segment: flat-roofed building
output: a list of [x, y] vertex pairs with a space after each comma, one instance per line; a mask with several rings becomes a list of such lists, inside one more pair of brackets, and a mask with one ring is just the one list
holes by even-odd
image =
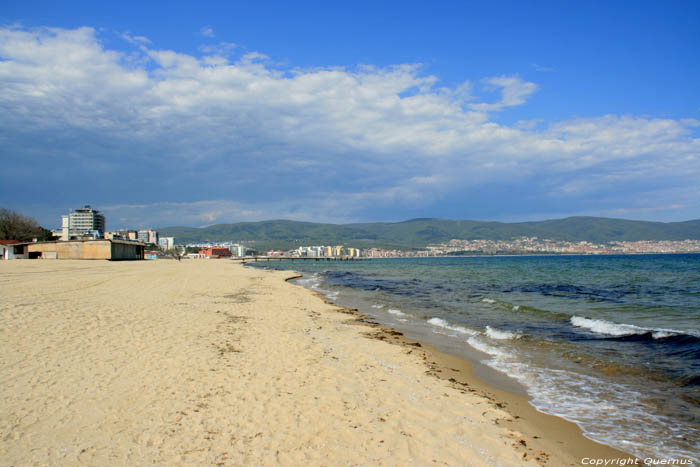
[[233, 244], [230, 248], [232, 255], [237, 257], [241, 257], [245, 256], [246, 250], [246, 249], [243, 245], [237, 244]]
[[85, 205], [84, 208], [80, 208], [73, 210], [70, 214], [62, 216], [62, 233], [61, 237], [64, 241], [69, 240], [74, 237], [89, 236], [100, 238], [106, 229], [106, 221], [105, 216], [98, 211], [94, 209], [89, 205]]
[[93, 260], [97, 259], [106, 260], [140, 260], [144, 259], [144, 247], [143, 243], [128, 241], [99, 239], [101, 240], [81, 240], [50, 242], [41, 242], [31, 243], [27, 245], [29, 259], [80, 259]]
[[158, 241], [158, 244], [162, 250], [166, 251], [171, 250], [174, 246], [174, 237], [160, 237]]
[[158, 232], [154, 230], [145, 229], [143, 230], [139, 230], [137, 234], [137, 240], [146, 243], [150, 243], [158, 246], [159, 239], [158, 241]]
[[227, 248], [219, 247], [211, 247], [209, 248], [203, 249], [199, 251], [199, 255], [203, 255], [208, 258], [215, 257], [231, 257], [232, 255], [231, 251]]
[[14, 240], [0, 240], [0, 260], [21, 259], [28, 258], [27, 245], [26, 243], [21, 242]]

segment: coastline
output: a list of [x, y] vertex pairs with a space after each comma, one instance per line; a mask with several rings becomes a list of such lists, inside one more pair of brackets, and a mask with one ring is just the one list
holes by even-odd
[[[358, 326], [365, 326], [372, 330], [363, 333], [366, 337], [383, 341], [402, 347], [422, 361], [426, 368], [426, 375], [448, 382], [462, 394], [470, 393], [478, 395], [493, 407], [510, 415], [493, 421], [496, 425], [507, 428], [515, 436], [511, 446], [523, 455], [523, 459], [534, 459], [541, 465], [580, 465], [582, 459], [631, 459], [641, 463], [635, 456], [586, 437], [578, 425], [561, 417], [541, 412], [531, 405], [529, 397], [506, 388], [496, 386], [480, 379], [473, 373], [473, 363], [463, 358], [443, 352], [424, 342], [406, 338], [403, 332], [381, 324], [355, 309], [351, 309], [328, 300], [322, 293], [297, 285], [315, 295], [326, 304], [352, 316]], [[304, 277], [300, 272], [290, 271], [293, 275], [285, 279], [287, 282]]]
[[3, 464], [101, 464], [124, 465], [159, 464], [288, 465], [444, 463], [452, 465], [578, 465], [583, 457], [625, 459], [633, 457], [584, 438], [575, 424], [537, 412], [524, 397], [494, 388], [472, 377], [469, 363], [409, 340], [393, 330], [373, 323], [358, 313], [326, 302], [325, 298], [305, 288], [287, 282], [295, 273], [246, 268], [231, 261], [161, 261], [128, 263], [21, 260], [1, 263], [5, 297], [0, 306], [0, 366], [4, 378], [0, 393], [0, 451]]

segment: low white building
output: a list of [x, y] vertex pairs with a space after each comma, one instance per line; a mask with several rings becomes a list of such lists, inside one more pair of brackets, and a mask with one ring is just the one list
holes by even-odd
[[13, 240], [0, 240], [0, 260], [19, 259], [28, 259], [28, 250], [27, 245], [28, 244]]

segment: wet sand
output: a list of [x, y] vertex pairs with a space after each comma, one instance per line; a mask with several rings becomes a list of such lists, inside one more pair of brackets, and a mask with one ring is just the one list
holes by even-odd
[[0, 263], [0, 465], [378, 465], [577, 465], [583, 457], [612, 458], [629, 456], [584, 438], [574, 424], [535, 411], [524, 397], [490, 387], [472, 376], [469, 363], [404, 338], [399, 332], [381, 327], [355, 312], [325, 302], [321, 296], [285, 281], [294, 273], [250, 269], [226, 260], [149, 261], [135, 262], [19, 260]]

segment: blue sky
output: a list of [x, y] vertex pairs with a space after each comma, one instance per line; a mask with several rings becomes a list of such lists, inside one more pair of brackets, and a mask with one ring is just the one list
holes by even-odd
[[0, 6], [0, 205], [31, 215], [48, 227], [57, 227], [61, 214], [87, 203], [106, 212], [109, 228], [208, 224], [280, 218], [326, 222], [395, 221], [416, 217], [518, 221], [586, 215], [667, 221], [700, 219], [700, 2], [355, 2], [220, 2], [118, 2], [14, 2]]

